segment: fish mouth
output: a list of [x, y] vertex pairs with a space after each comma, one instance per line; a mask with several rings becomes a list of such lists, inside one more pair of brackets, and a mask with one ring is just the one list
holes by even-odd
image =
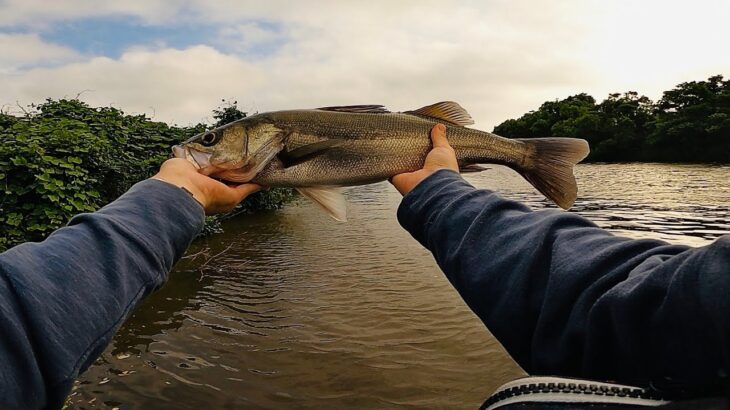
[[187, 150], [181, 146], [180, 145], [176, 145], [172, 147], [172, 158], [181, 158], [186, 159], [187, 157]]
[[204, 175], [217, 177], [219, 174], [237, 170], [244, 168], [250, 165], [250, 160], [235, 162], [237, 161], [231, 161], [220, 164], [213, 164], [211, 161], [211, 154], [199, 151], [186, 145], [176, 145], [172, 147], [172, 156], [175, 158], [181, 158], [186, 160], [194, 166], [198, 172]]
[[211, 154], [198, 151], [191, 148], [187, 146], [176, 145], [172, 147], [172, 151], [173, 157], [185, 159], [193, 165], [197, 170], [201, 171], [212, 166], [210, 162], [210, 158]]

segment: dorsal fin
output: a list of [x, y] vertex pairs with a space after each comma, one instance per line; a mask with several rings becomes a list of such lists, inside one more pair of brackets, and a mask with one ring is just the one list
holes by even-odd
[[341, 112], [364, 113], [389, 113], [390, 111], [386, 109], [383, 105], [352, 105], [348, 106], [337, 106], [325, 107], [317, 108], [317, 110], [332, 111]]
[[468, 112], [457, 103], [452, 101], [443, 101], [411, 111], [405, 111], [405, 113], [428, 118], [434, 120], [441, 122], [445, 122], [451, 125], [463, 126], [475, 124]]

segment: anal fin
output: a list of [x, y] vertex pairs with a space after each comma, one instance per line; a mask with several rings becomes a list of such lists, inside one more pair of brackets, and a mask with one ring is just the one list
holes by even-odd
[[311, 187], [298, 187], [296, 188], [299, 193], [311, 200], [323, 209], [334, 219], [341, 222], [347, 222], [346, 207], [346, 200], [342, 193], [342, 189], [338, 187], [322, 186], [313, 186]]
[[459, 171], [461, 173], [476, 173], [488, 170], [491, 168], [480, 166], [482, 165], [474, 164], [470, 164], [468, 165], [460, 166]]

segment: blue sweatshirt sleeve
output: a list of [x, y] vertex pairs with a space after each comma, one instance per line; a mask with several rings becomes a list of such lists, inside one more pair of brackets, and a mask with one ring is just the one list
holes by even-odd
[[512, 356], [529, 374], [547, 374], [599, 379], [664, 388], [676, 386], [691, 390], [720, 384], [728, 372], [730, 361], [730, 237], [726, 236], [707, 246], [696, 248], [669, 244], [656, 240], [634, 240], [615, 236], [576, 214], [556, 210], [533, 211], [518, 202], [507, 200], [488, 190], [476, 190], [453, 171], [441, 170], [423, 181], [404, 198], [398, 210], [399, 223], [432, 252], [438, 264], [465, 301]]
[[67, 226], [56, 231], [41, 243], [25, 243], [0, 254], [0, 407], [37, 408], [55, 408], [61, 406], [72, 385], [74, 378], [100, 355], [131, 310], [147, 295], [165, 282], [168, 273], [202, 227], [204, 214], [202, 206], [181, 189], [162, 181], [147, 180], [137, 184], [121, 197], [97, 212], [75, 216]]

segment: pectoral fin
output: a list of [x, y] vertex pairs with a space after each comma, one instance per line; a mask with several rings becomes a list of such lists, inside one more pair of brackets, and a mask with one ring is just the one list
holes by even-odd
[[318, 186], [312, 187], [302, 187], [296, 188], [300, 193], [321, 207], [333, 218], [338, 221], [343, 222], [347, 222], [346, 207], [346, 201], [342, 193], [342, 189], [338, 187]]
[[279, 137], [275, 140], [273, 140], [260, 148], [253, 156], [255, 163], [255, 165], [252, 171], [255, 177], [265, 166], [281, 152], [284, 147], [283, 137]]
[[329, 149], [339, 146], [342, 142], [338, 140], [334, 140], [330, 139], [302, 146], [290, 151], [283, 151], [279, 153], [279, 157], [285, 167], [289, 167], [301, 163], [322, 153]]

